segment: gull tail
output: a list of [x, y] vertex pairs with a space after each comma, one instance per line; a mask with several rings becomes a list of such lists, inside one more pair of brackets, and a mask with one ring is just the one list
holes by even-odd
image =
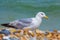
[[1, 24], [1, 26], [5, 26], [5, 27], [10, 25], [8, 24], [10, 23], [4, 23], [6, 24]]
[[10, 23], [4, 23], [6, 24], [1, 24], [1, 26], [3, 26], [13, 28], [17, 28], [11, 25], [8, 24]]

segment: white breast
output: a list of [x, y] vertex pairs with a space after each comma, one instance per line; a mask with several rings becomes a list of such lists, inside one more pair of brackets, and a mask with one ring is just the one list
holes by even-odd
[[33, 27], [39, 27], [41, 23], [42, 20], [38, 20], [34, 18], [32, 22]]

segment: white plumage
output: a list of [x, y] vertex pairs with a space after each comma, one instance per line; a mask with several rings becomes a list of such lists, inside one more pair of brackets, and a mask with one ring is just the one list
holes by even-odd
[[25, 28], [35, 28], [39, 27], [42, 21], [42, 19], [43, 17], [48, 18], [45, 14], [44, 12], [38, 12], [36, 16], [33, 18], [25, 18], [18, 20], [13, 21], [7, 24], [2, 24], [2, 26], [11, 27], [22, 29]]

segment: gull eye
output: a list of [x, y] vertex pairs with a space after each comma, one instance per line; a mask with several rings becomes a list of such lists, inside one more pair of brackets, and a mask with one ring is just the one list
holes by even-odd
[[41, 15], [43, 15], [42, 12]]

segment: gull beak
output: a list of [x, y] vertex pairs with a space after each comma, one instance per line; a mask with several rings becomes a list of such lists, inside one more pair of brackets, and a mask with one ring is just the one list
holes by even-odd
[[48, 19], [48, 16], [43, 17], [47, 19]]

